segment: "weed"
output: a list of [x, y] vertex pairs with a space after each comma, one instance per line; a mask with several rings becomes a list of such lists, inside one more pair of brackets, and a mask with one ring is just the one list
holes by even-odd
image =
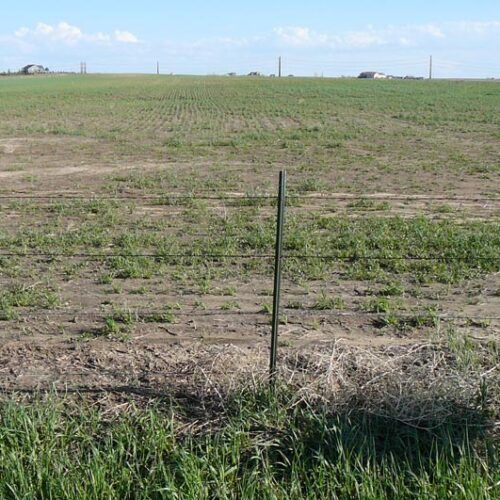
[[225, 311], [229, 311], [241, 309], [241, 306], [235, 301], [228, 301], [221, 305], [221, 310]]
[[322, 289], [320, 296], [317, 300], [312, 307], [312, 309], [319, 310], [341, 310], [345, 309], [345, 300], [341, 297], [334, 297], [328, 296], [326, 292]]

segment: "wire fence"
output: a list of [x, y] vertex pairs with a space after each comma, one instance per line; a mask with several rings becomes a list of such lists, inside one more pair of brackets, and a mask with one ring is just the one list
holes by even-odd
[[[156, 195], [147, 195], [135, 193], [115, 194], [91, 193], [66, 193], [33, 195], [20, 193], [14, 194], [0, 195], [0, 200], [25, 200], [74, 201], [85, 201], [89, 202], [104, 201], [122, 201], [133, 200], [139, 201], [186, 200], [213, 200], [217, 201], [232, 200], [242, 201], [265, 200], [276, 202], [276, 195], [271, 193], [256, 194], [240, 193], [220, 193], [220, 191], [198, 191], [190, 193], [169, 192]], [[419, 194], [410, 195], [382, 194], [377, 193], [371, 194], [332, 194], [328, 193], [314, 194], [307, 194], [291, 193], [286, 196], [286, 200], [309, 200], [368, 201], [409, 201], [472, 202], [500, 204], [500, 197], [482, 195], [470, 196], [419, 195]]]
[[[303, 194], [296, 193], [286, 194], [285, 185], [279, 184], [285, 195], [276, 196], [270, 193], [247, 194], [239, 193], [219, 193], [212, 191], [203, 191], [194, 193], [166, 193], [159, 195], [148, 195], [133, 193], [110, 194], [80, 193], [29, 194], [25, 193], [0, 194], [0, 201], [33, 202], [98, 202], [102, 201], [131, 202], [171, 203], [197, 200], [247, 203], [251, 205], [256, 202], [268, 202], [283, 212], [287, 203], [304, 202], [344, 201], [349, 202], [381, 201], [420, 202], [475, 203], [481, 208], [490, 207], [495, 209], [500, 207], [500, 197], [480, 195], [465, 196], [419, 195], [321, 193]], [[314, 254], [308, 253], [284, 252], [278, 233], [284, 230], [284, 222], [278, 218], [277, 225], [278, 234], [275, 254], [267, 253], [167, 252], [160, 251], [154, 252], [57, 252], [24, 250], [8, 251], [0, 248], [0, 259], [15, 258], [27, 258], [53, 260], [58, 259], [79, 259], [99, 262], [111, 259], [152, 259], [162, 262], [170, 260], [214, 261], [229, 260], [274, 260], [276, 274], [284, 261], [305, 260], [349, 262], [430, 261], [447, 263], [463, 261], [463, 262], [500, 261], [500, 256], [428, 254], [418, 253], [404, 255], [352, 253]], [[270, 350], [275, 349], [278, 334], [280, 310], [284, 310], [288, 315], [300, 318], [311, 316], [334, 318], [383, 319], [387, 314], [383, 312], [356, 311], [352, 312], [317, 310], [305, 307], [299, 308], [281, 307], [279, 296], [281, 277], [277, 280], [275, 275], [274, 305], [272, 313], [273, 321], [273, 345]], [[436, 312], [417, 312], [413, 314], [391, 313], [393, 320], [424, 325], [430, 321], [499, 321], [500, 317], [493, 315], [478, 316]], [[248, 311], [236, 310], [226, 311], [216, 310], [194, 311], [174, 311], [175, 316], [214, 316], [227, 315], [256, 316], [269, 315], [270, 311], [258, 310]], [[164, 311], [146, 310], [133, 310], [129, 311], [140, 320], [157, 320]], [[92, 313], [82, 312], [87, 321], [102, 321], [108, 317], [106, 313]], [[271, 377], [276, 370], [276, 359], [271, 359]], [[321, 210], [321, 205], [311, 205], [311, 210]], [[79, 311], [65, 313], [78, 315]]]
[[[55, 310], [43, 311], [43, 317], [50, 317], [51, 313], [58, 317], [79, 318], [83, 321], [100, 323], [109, 318], [113, 318], [119, 321], [130, 321], [161, 323], [166, 313], [171, 313], [175, 318], [182, 317], [192, 318], [215, 317], [253, 316], [270, 317], [269, 311], [262, 309], [247, 310], [235, 309], [231, 310], [211, 309], [198, 310], [194, 309], [184, 310], [168, 307], [161, 309], [142, 309], [131, 307], [121, 309], [98, 312], [92, 312], [79, 310]], [[303, 306], [299, 308], [285, 305], [280, 308], [287, 316], [287, 321], [297, 317], [318, 317], [335, 319], [354, 318], [361, 320], [372, 319], [383, 319], [389, 317], [397, 320], [423, 323], [481, 321], [500, 321], [500, 316], [447, 314], [443, 314], [438, 311], [430, 310], [411, 313], [398, 314], [383, 312], [329, 310], [312, 307], [307, 308]], [[183, 326], [172, 323], [167, 323], [173, 326]]]
[[[165, 253], [144, 254], [140, 253], [60, 253], [51, 252], [49, 253], [37, 252], [0, 252], [0, 257], [11, 257], [15, 258], [32, 257], [37, 257], [49, 259], [64, 258], [76, 258], [90, 260], [99, 260], [119, 258], [141, 258], [162, 260], [173, 259], [202, 259], [211, 260], [234, 259], [273, 259], [275, 255], [267, 254], [218, 254], [202, 253], [198, 254], [184, 253], [171, 254]], [[486, 257], [476, 256], [425, 256], [409, 255], [405, 256], [365, 255], [318, 255], [296, 254], [287, 254], [282, 256], [282, 260], [293, 259], [305, 259], [354, 262], [355, 261], [465, 261], [473, 260], [474, 261], [500, 261], [500, 256], [490, 256]]]

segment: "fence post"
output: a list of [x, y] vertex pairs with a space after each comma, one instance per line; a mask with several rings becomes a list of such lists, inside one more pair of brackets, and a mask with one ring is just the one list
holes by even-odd
[[277, 217], [277, 224], [275, 250], [274, 288], [273, 297], [272, 330], [270, 360], [270, 382], [272, 386], [275, 382], [277, 371], [277, 356], [278, 338], [280, 318], [281, 273], [282, 267], [283, 231], [285, 214], [286, 196], [286, 171], [281, 171], [279, 177], [279, 187]]

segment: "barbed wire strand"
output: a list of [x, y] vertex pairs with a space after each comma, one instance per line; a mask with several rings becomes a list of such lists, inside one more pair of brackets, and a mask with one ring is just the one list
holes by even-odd
[[[263, 200], [277, 200], [276, 195], [269, 194], [255, 195], [234, 194], [230, 193], [226, 194], [210, 195], [168, 193], [155, 195], [144, 195], [128, 194], [124, 196], [112, 195], [71, 195], [18, 195], [14, 194], [4, 195], [0, 195], [0, 200], [51, 200], [62, 201], [71, 200], [95, 202], [101, 200], [112, 200], [116, 201], [127, 200], [142, 200], [155, 201], [176, 200], [186, 200], [193, 201], [198, 199], [203, 200], [246, 200], [250, 201]], [[289, 194], [286, 198], [290, 200], [298, 199], [311, 200], [335, 200], [354, 201], [358, 200], [371, 201], [381, 200], [382, 201], [455, 201], [500, 202], [500, 198], [496, 197], [488, 197], [483, 195], [463, 197], [454, 196], [406, 195], [374, 194], [363, 195], [336, 194]]]
[[[212, 254], [208, 253], [192, 254], [187, 253], [171, 254], [135, 254], [115, 253], [111, 254], [107, 253], [72, 253], [74, 254], [64, 253], [24, 252], [0, 252], [0, 257], [17, 258], [37, 257], [50, 259], [61, 258], [78, 258], [91, 260], [96, 259], [102, 260], [124, 258], [140, 258], [164, 260], [167, 259], [205, 259], [209, 260], [228, 259], [263, 259], [267, 260], [276, 258], [271, 254]], [[410, 256], [342, 255], [318, 255], [296, 254], [289, 254], [282, 257], [283, 260], [293, 259], [312, 260], [351, 261], [426, 261], [500, 261], [500, 256], [476, 256], [472, 255], [464, 256]]]
[[[255, 310], [228, 310], [218, 309], [181, 311], [168, 306], [159, 310], [143, 310], [124, 307], [122, 309], [106, 311], [97, 313], [79, 310], [66, 311], [62, 309], [46, 310], [32, 316], [50, 316], [51, 313], [71, 317], [72, 321], [81, 319], [91, 321], [100, 322], [110, 318], [122, 323], [134, 320], [138, 322], [164, 324], [174, 328], [181, 325], [175, 323], [175, 317], [244, 316], [271, 316], [269, 312], [263, 309]], [[443, 321], [500, 321], [500, 316], [489, 316], [440, 314], [430, 311], [413, 314], [398, 314], [382, 312], [356, 311], [336, 311], [302, 307], [298, 308], [282, 306], [282, 310], [290, 317], [297, 316], [320, 316], [338, 318], [358, 318], [383, 319], [389, 316], [398, 320], [405, 320], [426, 321], [430, 320]], [[162, 320], [167, 314], [171, 315], [171, 320]]]

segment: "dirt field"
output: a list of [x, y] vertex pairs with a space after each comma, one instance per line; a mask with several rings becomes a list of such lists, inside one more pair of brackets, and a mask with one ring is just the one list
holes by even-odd
[[[463, 350], [486, 344], [497, 360], [500, 316], [500, 184], [499, 85], [495, 82], [373, 82], [313, 79], [248, 79], [102, 76], [68, 77], [0, 79], [0, 385], [5, 389], [33, 389], [52, 385], [76, 387], [119, 386], [129, 367], [136, 385], [149, 387], [166, 382], [154, 378], [153, 372], [179, 371], [179, 360], [198, 360], [209, 371], [211, 355], [226, 346], [262, 372], [269, 342], [275, 207], [277, 172], [286, 167], [289, 180], [283, 308], [280, 344], [287, 352], [321, 348], [326, 351], [339, 341], [363, 349], [442, 341]], [[181, 256], [209, 254], [206, 258]]]

